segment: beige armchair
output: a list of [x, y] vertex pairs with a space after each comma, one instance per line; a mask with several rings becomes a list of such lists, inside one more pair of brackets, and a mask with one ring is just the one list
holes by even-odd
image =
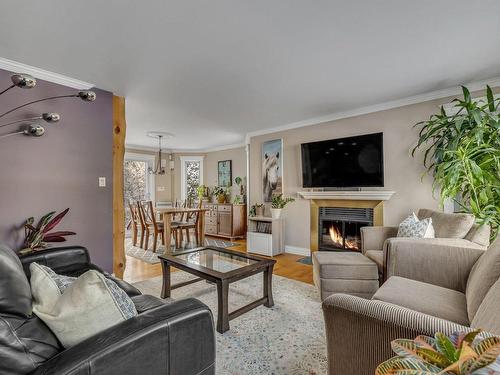
[[[323, 303], [327, 342], [329, 375], [372, 375], [377, 365], [393, 355], [389, 342], [397, 338], [413, 338], [422, 334], [432, 336], [438, 331], [446, 334], [480, 328], [494, 335], [500, 335], [500, 239], [497, 239], [486, 251], [474, 248], [458, 248], [456, 255], [446, 246], [421, 246], [417, 251], [407, 251], [407, 247], [395, 247], [391, 257], [399, 276], [392, 276], [380, 287], [371, 300], [345, 294], [335, 294], [327, 298]], [[419, 281], [425, 276], [430, 283]], [[398, 267], [409, 264], [413, 267]]]
[[[398, 227], [361, 227], [361, 245], [362, 253], [377, 264], [382, 281], [391, 276], [398, 275], [401, 269], [406, 266], [413, 268], [411, 264], [404, 265], [396, 259], [389, 260], [391, 255], [405, 251], [417, 251], [424, 249], [420, 256], [425, 257], [428, 252], [438, 249], [448, 254], [461, 254], [467, 249], [474, 249], [480, 255], [479, 250], [485, 250], [489, 244], [490, 226], [481, 226], [474, 224], [474, 216], [467, 214], [449, 214], [421, 208], [418, 213], [419, 219], [432, 217], [436, 238], [397, 238]], [[427, 281], [419, 278], [418, 280]], [[414, 271], [418, 273], [419, 269]], [[447, 287], [446, 283], [442, 285]]]

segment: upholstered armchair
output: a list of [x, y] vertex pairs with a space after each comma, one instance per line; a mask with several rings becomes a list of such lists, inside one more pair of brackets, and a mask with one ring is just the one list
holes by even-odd
[[[459, 248], [454, 255], [447, 247], [421, 247], [417, 250], [408, 251], [403, 247], [398, 247], [391, 253], [398, 275], [390, 277], [380, 288], [370, 300], [346, 294], [335, 294], [324, 300], [323, 304], [327, 341], [329, 375], [372, 375], [377, 365], [394, 355], [389, 343], [396, 338], [414, 338], [419, 335], [433, 336], [436, 332], [442, 332], [448, 335], [456, 331], [467, 331], [480, 328], [491, 334], [500, 335], [500, 241], [498, 238], [486, 251], [473, 248]], [[410, 263], [411, 267], [398, 267]], [[426, 278], [427, 282], [419, 281]]]
[[[399, 254], [405, 251], [412, 252], [416, 251], [425, 259], [427, 252], [439, 251], [445, 254], [453, 255], [465, 253], [469, 254], [468, 249], [476, 250], [478, 256], [489, 246], [490, 226], [480, 226], [474, 223], [474, 216], [467, 214], [448, 214], [426, 209], [420, 209], [417, 215], [420, 220], [431, 216], [436, 238], [397, 238], [398, 227], [384, 227], [378, 226], [361, 228], [361, 243], [362, 253], [377, 264], [382, 282], [391, 276], [397, 276], [401, 272], [407, 272], [403, 268], [413, 268], [411, 264], [404, 264], [398, 259], [390, 259], [391, 255]], [[418, 279], [425, 282], [425, 279]]]

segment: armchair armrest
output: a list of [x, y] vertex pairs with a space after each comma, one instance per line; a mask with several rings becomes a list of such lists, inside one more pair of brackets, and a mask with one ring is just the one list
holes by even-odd
[[361, 246], [363, 254], [368, 250], [382, 250], [385, 240], [392, 237], [396, 237], [398, 231], [398, 227], [371, 226], [372, 227], [364, 227], [360, 228], [361, 236]]
[[133, 374], [150, 375], [157, 374], [210, 375], [215, 374], [215, 339], [212, 313], [207, 306], [195, 299], [187, 299], [157, 307], [110, 328], [53, 357], [35, 370], [31, 375], [46, 375], [50, 374], [71, 375], [81, 374], [104, 375], [122, 375]]
[[394, 356], [390, 344], [392, 340], [399, 338], [408, 338], [412, 339], [419, 335], [427, 335], [432, 336], [437, 332], [448, 334], [458, 331], [468, 331], [472, 329], [464, 326], [385, 302], [365, 299], [345, 294], [336, 294], [327, 298], [323, 303], [323, 308], [326, 330], [329, 374], [358, 375], [373, 375], [378, 364]]
[[486, 251], [481, 247], [467, 240], [438, 238], [431, 239], [399, 238], [391, 238], [384, 243], [384, 257], [386, 268], [385, 277], [399, 276], [459, 291], [464, 292], [471, 269], [478, 259]]

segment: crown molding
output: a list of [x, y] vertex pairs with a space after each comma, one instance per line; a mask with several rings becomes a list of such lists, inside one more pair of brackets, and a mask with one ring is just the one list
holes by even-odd
[[95, 86], [94, 84], [75, 79], [64, 75], [52, 72], [32, 66], [11, 60], [0, 57], [0, 68], [9, 71], [17, 73], [24, 73], [29, 74], [36, 78], [80, 90], [87, 90]]
[[[250, 144], [250, 138], [263, 135], [304, 127], [322, 124], [323, 123], [341, 119], [363, 115], [386, 110], [443, 98], [459, 94], [462, 92], [461, 86], [456, 86], [450, 88], [433, 91], [404, 98], [372, 105], [358, 108], [351, 110], [337, 112], [323, 116], [311, 118], [297, 122], [250, 132], [245, 135], [245, 144]], [[500, 77], [495, 77], [490, 79], [468, 83], [463, 83], [471, 92], [484, 89], [486, 85], [493, 87], [500, 87]]]
[[[168, 153], [207, 153], [228, 150], [239, 148], [245, 148], [245, 143], [239, 143], [237, 144], [232, 144], [210, 148], [200, 149], [187, 149], [163, 148]], [[130, 150], [135, 150], [151, 152], [157, 152], [159, 148], [155, 147], [143, 146], [142, 145], [126, 144], [125, 147]]]

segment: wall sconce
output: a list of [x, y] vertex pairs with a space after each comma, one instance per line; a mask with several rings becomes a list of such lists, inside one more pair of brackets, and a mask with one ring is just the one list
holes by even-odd
[[[44, 113], [40, 116], [29, 118], [16, 120], [0, 125], [0, 128], [20, 123], [28, 123], [22, 130], [11, 133], [0, 135], [0, 139], [19, 134], [38, 137], [42, 136], [45, 132], [44, 127], [39, 124], [34, 124], [33, 121], [42, 120], [50, 124], [60, 122], [61, 116], [57, 113], [52, 112], [50, 113]], [[29, 105], [48, 100], [64, 98], [79, 98], [84, 101], [91, 102], [96, 101], [96, 95], [94, 91], [83, 90], [74, 94], [54, 96], [36, 100], [26, 103], [0, 114], [0, 118]], [[26, 89], [29, 89], [35, 87], [37, 82], [35, 78], [26, 74], [15, 74], [11, 76], [12, 85], [0, 92], [0, 96], [15, 87]]]

